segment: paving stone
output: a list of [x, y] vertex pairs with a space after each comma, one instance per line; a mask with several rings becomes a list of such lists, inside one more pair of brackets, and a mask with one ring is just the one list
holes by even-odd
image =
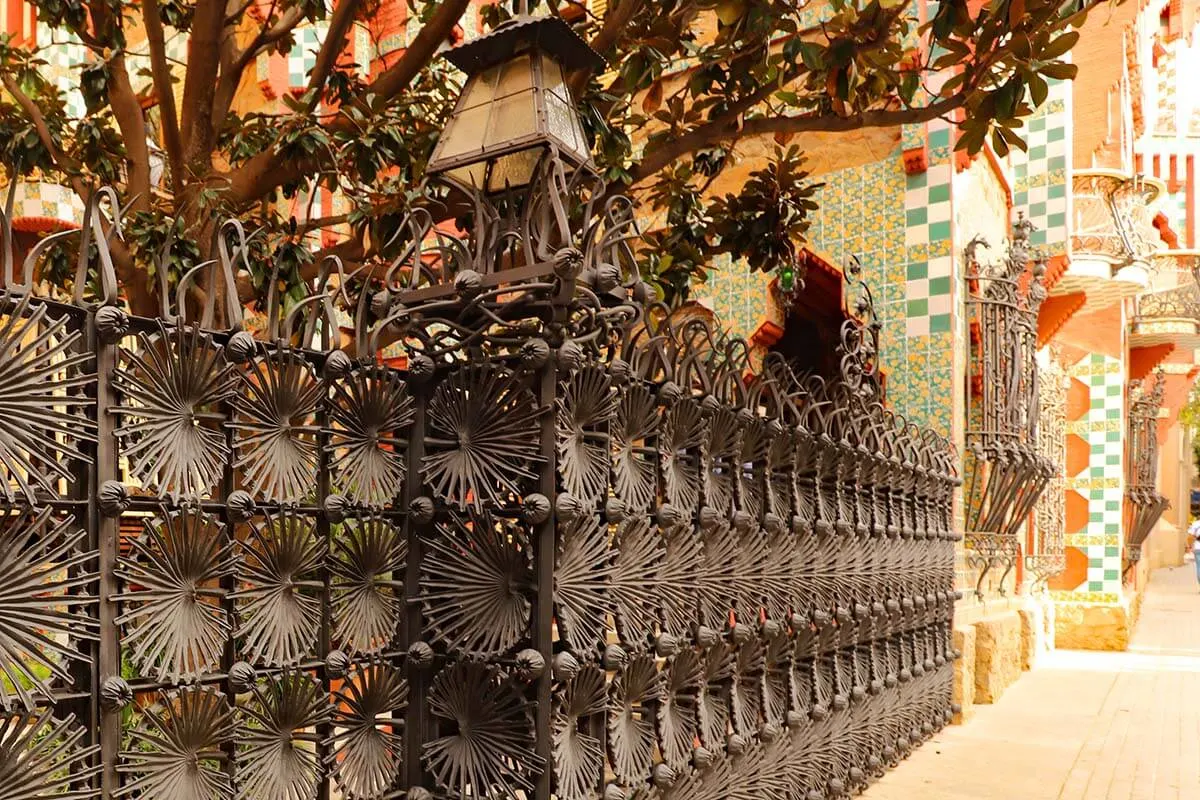
[[976, 706], [974, 718], [964, 725], [948, 727], [862, 795], [863, 800], [1200, 800], [1200, 594], [1191, 564], [1184, 567], [1154, 572], [1127, 652], [1073, 651], [1059, 650], [1041, 654], [1033, 671], [1025, 674], [993, 705]]

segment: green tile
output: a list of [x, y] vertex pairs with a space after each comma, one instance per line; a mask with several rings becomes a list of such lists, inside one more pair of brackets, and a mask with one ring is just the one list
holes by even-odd
[[1120, 576], [1120, 571], [1116, 569], [1104, 570], [1104, 577], [1106, 581], [1112, 581], [1119, 580]]
[[1038, 145], [1029, 148], [1029, 156], [1030, 161], [1040, 161], [1046, 159], [1046, 147], [1043, 145]]
[[1058, 199], [1066, 196], [1066, 188], [1065, 184], [1054, 184], [1048, 187], [1047, 195], [1049, 199]]
[[1088, 558], [1088, 568], [1103, 568], [1104, 564], [1104, 561], [1102, 557], [1097, 557], [1093, 558]]
[[926, 187], [928, 182], [927, 173], [923, 171], [915, 174], [906, 176], [906, 186], [908, 190], [920, 189]]
[[1119, 511], [1121, 505], [1119, 501], [1105, 501], [1105, 510], [1110, 511]]
[[906, 275], [908, 280], [918, 280], [928, 277], [928, 263], [923, 261], [911, 262], [907, 265]]
[[950, 134], [951, 132], [949, 128], [939, 128], [931, 131], [928, 138], [930, 148], [948, 147], [950, 144]]
[[1066, 213], [1054, 213], [1047, 216], [1047, 225], [1050, 227], [1060, 228], [1066, 225]]
[[1091, 512], [1089, 515], [1089, 522], [1094, 523], [1103, 523], [1103, 512]]
[[1120, 532], [1120, 525], [1116, 523], [1107, 523], [1104, 527], [1104, 531], [1105, 535], [1118, 535]]
[[940, 296], [949, 294], [951, 289], [950, 280], [950, 276], [942, 276], [929, 279], [929, 292], [931, 297]]
[[929, 203], [949, 202], [950, 198], [950, 190], [951, 188], [949, 184], [942, 184], [933, 186], [929, 188]]
[[1047, 142], [1056, 142], [1064, 140], [1066, 132], [1064, 128], [1056, 126], [1050, 129], [1047, 133]]
[[951, 329], [951, 315], [947, 313], [943, 314], [935, 314], [930, 316], [930, 333], [948, 333]]
[[944, 241], [950, 239], [950, 221], [934, 222], [929, 225], [929, 236], [930, 242]]
[[1066, 161], [1065, 156], [1056, 156], [1050, 158], [1048, 162], [1048, 171], [1062, 170], [1066, 169]]
[[906, 224], [909, 228], [927, 224], [928, 220], [927, 208], [923, 206], [919, 208], [906, 210]]
[[1111, 431], [1106, 433], [1105, 441], [1110, 442], [1117, 442], [1121, 441], [1122, 432], [1116, 431]]
[[1119, 556], [1119, 547], [1106, 546], [1104, 550], [1104, 555], [1107, 557], [1115, 557]]
[[908, 318], [914, 318], [928, 315], [928, 301], [926, 298], [907, 300], [907, 307], [906, 311]]
[[1100, 592], [1104, 590], [1104, 583], [1100, 581], [1088, 581], [1087, 583], [1089, 592]]

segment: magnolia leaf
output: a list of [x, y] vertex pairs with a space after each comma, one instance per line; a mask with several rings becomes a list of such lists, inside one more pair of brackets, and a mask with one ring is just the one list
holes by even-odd
[[1060, 62], [1053, 62], [1039, 67], [1038, 71], [1047, 77], [1062, 80], [1073, 80], [1076, 76], [1078, 72], [1078, 65]]
[[1080, 39], [1080, 33], [1077, 31], [1067, 31], [1058, 37], [1044, 48], [1039, 54], [1039, 59], [1047, 61], [1061, 57], [1071, 50]]

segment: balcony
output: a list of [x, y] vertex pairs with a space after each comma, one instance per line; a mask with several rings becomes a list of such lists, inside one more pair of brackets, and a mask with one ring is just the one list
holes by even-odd
[[1200, 250], [1172, 250], [1155, 253], [1153, 270], [1157, 277], [1156, 282], [1162, 287], [1141, 295], [1137, 298], [1134, 316], [1130, 324], [1130, 347], [1152, 347], [1162, 345], [1173, 345], [1181, 349], [1200, 349]]
[[1147, 387], [1140, 381], [1131, 382], [1129, 393], [1129, 410], [1126, 437], [1127, 446], [1126, 485], [1124, 511], [1125, 565], [1126, 571], [1139, 561], [1143, 544], [1170, 503], [1157, 489], [1159, 453], [1157, 435], [1159, 410], [1163, 403], [1164, 391], [1164, 375], [1160, 372], [1154, 376], [1154, 382]]
[[1153, 178], [1134, 176], [1115, 170], [1095, 169], [1074, 172], [1072, 185], [1073, 219], [1068, 268], [1053, 288], [1051, 295], [1086, 294], [1090, 305], [1096, 308], [1105, 307], [1142, 292], [1150, 287], [1155, 254], [1158, 248], [1158, 237], [1153, 225], [1154, 205], [1165, 192], [1165, 185]]
[[1030, 264], [1028, 224], [1018, 224], [1007, 247], [999, 249], [1003, 256], [987, 264], [980, 259], [978, 238], [966, 250], [969, 325], [972, 343], [971, 364], [972, 388], [968, 396], [968, 422], [964, 457], [967, 564], [977, 572], [976, 595], [983, 598], [990, 572], [1002, 570], [992, 588], [1004, 593], [1006, 578], [1022, 557], [1022, 534], [1037, 502], [1055, 473], [1055, 466], [1040, 453], [1038, 439], [1039, 403], [1037, 349], [1037, 316], [1045, 294], [1042, 263]]

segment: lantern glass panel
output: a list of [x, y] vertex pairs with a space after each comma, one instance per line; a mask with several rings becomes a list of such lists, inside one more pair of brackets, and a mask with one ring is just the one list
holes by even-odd
[[487, 192], [498, 192], [510, 187], [518, 187], [527, 185], [532, 182], [533, 175], [543, 151], [540, 147], [520, 151], [502, 156], [496, 159], [492, 168], [488, 181]]

